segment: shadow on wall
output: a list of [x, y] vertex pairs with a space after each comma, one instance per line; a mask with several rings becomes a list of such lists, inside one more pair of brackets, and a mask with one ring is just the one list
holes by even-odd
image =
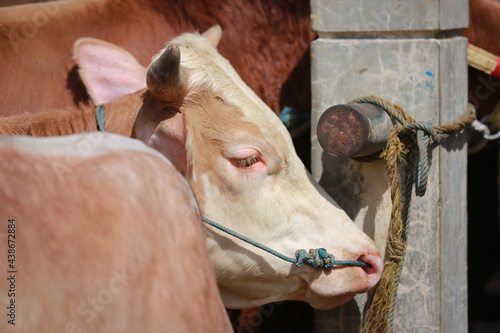
[[374, 239], [376, 235], [375, 222], [376, 215], [384, 194], [387, 190], [388, 183], [384, 161], [378, 161], [369, 163], [363, 162], [358, 162], [352, 159], [342, 158], [336, 158], [324, 152], [322, 154], [322, 163], [323, 171], [319, 183], [347, 214], [353, 221], [357, 217], [361, 209], [365, 209], [362, 225], [358, 225], [370, 238]]
[[[383, 198], [388, 188], [387, 172], [384, 161], [365, 163], [346, 158], [337, 158], [322, 152], [322, 165], [323, 171], [319, 183], [347, 214], [354, 221], [360, 214], [364, 214], [358, 218], [357, 224], [370, 238], [375, 239], [378, 247], [385, 246], [387, 233], [385, 224], [379, 223], [377, 227], [386, 231], [377, 230], [375, 221], [377, 217], [378, 207], [381, 207]], [[358, 301], [352, 300], [340, 307], [326, 311], [315, 311], [315, 323], [318, 328], [315, 332], [320, 333], [327, 328], [341, 332], [358, 332], [361, 324], [361, 317], [360, 306], [363, 307], [366, 299], [372, 298], [372, 292], [360, 297]], [[383, 256], [384, 250], [379, 248]], [[377, 242], [379, 237], [383, 238]]]

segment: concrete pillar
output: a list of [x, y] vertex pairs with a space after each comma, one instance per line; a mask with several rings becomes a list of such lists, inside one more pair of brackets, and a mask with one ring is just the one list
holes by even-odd
[[[449, 124], [465, 111], [467, 104], [467, 63], [466, 54], [467, 40], [461, 36], [461, 30], [468, 25], [468, 0], [425, 0], [403, 1], [377, 0], [311, 0], [312, 29], [320, 36], [311, 46], [312, 72], [312, 174], [364, 231], [376, 240], [379, 250], [384, 254], [391, 206], [384, 162], [364, 163], [331, 157], [323, 152], [316, 138], [316, 128], [319, 117], [330, 106], [347, 102], [362, 95], [376, 95], [401, 106], [418, 121], [430, 121], [435, 124]], [[407, 254], [397, 298], [394, 319], [394, 332], [467, 332], [467, 266], [466, 165], [466, 139], [463, 133], [451, 138], [441, 147], [433, 151], [427, 194], [422, 198], [413, 197]], [[328, 311], [315, 311], [315, 332], [356, 332], [361, 321], [367, 296], [361, 295], [343, 307]]]

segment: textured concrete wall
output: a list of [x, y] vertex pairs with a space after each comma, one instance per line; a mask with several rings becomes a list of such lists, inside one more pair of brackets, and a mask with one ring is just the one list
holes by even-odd
[[[460, 37], [460, 28], [464, 28], [468, 23], [467, 1], [459, 0], [423, 1], [376, 1], [313, 0], [311, 4], [313, 28], [320, 32], [320, 38], [313, 42], [311, 49], [312, 65], [312, 174], [363, 230], [375, 240], [380, 251], [384, 254], [391, 206], [384, 162], [362, 163], [351, 160], [334, 158], [324, 153], [315, 137], [317, 120], [329, 106], [346, 102], [363, 95], [376, 95], [402, 106], [417, 120], [441, 124], [450, 123], [467, 108], [467, 64], [466, 55], [467, 39]], [[466, 229], [466, 160], [465, 135], [461, 134], [449, 140], [444, 146], [433, 151], [427, 194], [422, 198], [413, 197], [407, 255], [395, 310], [394, 332], [467, 332]], [[355, 332], [360, 324], [367, 295], [360, 295], [353, 301], [338, 309], [316, 312], [315, 332]]]
[[359, 32], [436, 31], [461, 29], [468, 24], [468, 0], [369, 0], [311, 0], [311, 22], [313, 30], [319, 32]]

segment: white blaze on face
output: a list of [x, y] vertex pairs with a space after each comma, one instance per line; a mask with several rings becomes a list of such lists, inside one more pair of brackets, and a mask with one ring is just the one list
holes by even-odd
[[358, 293], [366, 291], [378, 282], [382, 269], [382, 261], [371, 239], [358, 229], [341, 209], [314, 183], [294, 150], [290, 135], [279, 119], [240, 78], [227, 60], [220, 56], [203, 36], [196, 34], [184, 34], [168, 44], [178, 45], [181, 56], [181, 66], [188, 83], [188, 91], [179, 108], [185, 122], [187, 165], [186, 175], [195, 193], [203, 215], [280, 252], [293, 258], [296, 249], [325, 248], [339, 260], [363, 260], [372, 264], [373, 268], [347, 267], [334, 268], [330, 271], [314, 270], [308, 266], [300, 268], [209, 227], [208, 247], [226, 307], [242, 308], [287, 299], [303, 300], [318, 308], [328, 308], [342, 304]]

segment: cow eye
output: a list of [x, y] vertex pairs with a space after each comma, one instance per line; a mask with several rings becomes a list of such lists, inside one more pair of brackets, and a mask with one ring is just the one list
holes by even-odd
[[239, 159], [235, 158], [234, 157], [233, 162], [236, 167], [242, 168], [246, 168], [251, 166], [259, 161], [259, 156], [256, 154], [247, 158]]

